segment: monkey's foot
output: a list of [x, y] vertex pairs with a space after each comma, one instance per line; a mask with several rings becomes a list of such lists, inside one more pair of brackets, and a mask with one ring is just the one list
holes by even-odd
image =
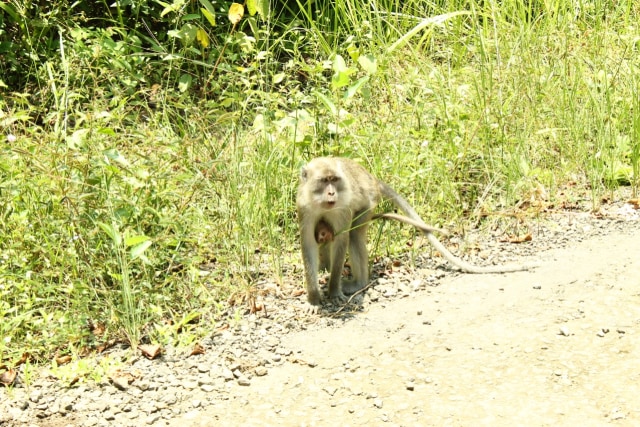
[[330, 300], [331, 298], [332, 303], [337, 304], [343, 304], [347, 302], [349, 298], [346, 296], [341, 292], [341, 293], [333, 295], [330, 295]]
[[361, 284], [354, 281], [348, 280], [343, 280], [342, 283], [342, 289], [345, 294], [350, 295], [351, 295], [359, 291], [363, 288], [364, 288], [364, 284]]
[[320, 307], [320, 305], [314, 305], [308, 302], [306, 303], [305, 304], [304, 309], [305, 313], [310, 314], [318, 314]]

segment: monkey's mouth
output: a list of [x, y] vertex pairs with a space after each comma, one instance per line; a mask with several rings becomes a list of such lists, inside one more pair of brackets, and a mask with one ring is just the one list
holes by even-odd
[[324, 204], [326, 208], [330, 209], [334, 207], [335, 207], [336, 203], [335, 201], [325, 201]]

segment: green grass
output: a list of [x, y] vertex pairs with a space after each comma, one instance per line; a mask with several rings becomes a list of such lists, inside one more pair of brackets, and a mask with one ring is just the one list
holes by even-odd
[[[608, 2], [535, 2], [537, 10], [524, 9], [520, 2], [414, 2], [377, 4], [380, 9], [395, 7], [402, 13], [376, 13], [347, 1], [330, 26], [321, 44], [313, 44], [315, 27], [299, 37], [286, 32], [264, 36], [253, 44], [241, 32], [233, 35], [208, 97], [190, 96], [197, 88], [177, 89], [190, 79], [161, 80], [158, 85], [137, 83], [124, 71], [150, 67], [132, 45], [91, 50], [91, 42], [68, 43], [48, 72], [36, 76], [45, 105], [34, 104], [28, 94], [5, 91], [0, 107], [5, 140], [0, 149], [0, 363], [11, 365], [27, 353], [36, 361], [50, 361], [52, 354], [84, 354], [85, 350], [112, 337], [128, 339], [133, 345], [141, 340], [186, 344], [208, 334], [234, 295], [253, 295], [262, 278], [302, 286], [300, 275], [292, 276], [291, 263], [301, 267], [297, 246], [294, 200], [299, 167], [312, 156], [330, 154], [354, 157], [409, 199], [428, 223], [460, 231], [487, 213], [502, 212], [545, 191], [550, 205], [558, 200], [560, 187], [571, 181], [589, 196], [596, 210], [603, 193], [624, 182], [638, 189], [640, 139], [638, 6], [632, 1]], [[397, 252], [401, 248], [385, 237], [378, 250]], [[202, 275], [200, 264], [214, 266], [210, 274]], [[104, 325], [106, 332], [96, 337], [96, 325]], [[121, 92], [113, 89], [117, 83], [130, 89]], [[275, 59], [285, 50], [290, 60]], [[255, 60], [267, 48], [266, 60]], [[182, 65], [199, 66], [187, 58]], [[439, 14], [443, 19], [422, 20]]]

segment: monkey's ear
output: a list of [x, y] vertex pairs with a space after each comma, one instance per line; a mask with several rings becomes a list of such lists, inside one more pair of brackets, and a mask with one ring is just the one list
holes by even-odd
[[300, 171], [300, 178], [302, 181], [306, 181], [307, 177], [307, 171], [305, 167], [302, 167]]

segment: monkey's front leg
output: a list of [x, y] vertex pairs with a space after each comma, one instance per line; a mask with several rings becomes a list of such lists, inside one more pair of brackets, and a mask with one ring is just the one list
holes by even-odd
[[320, 306], [321, 296], [318, 284], [319, 254], [319, 249], [312, 232], [305, 234], [303, 233], [301, 237], [301, 241], [303, 260], [305, 271], [305, 282], [307, 293], [307, 303], [305, 309], [306, 312], [312, 314], [318, 313]]

